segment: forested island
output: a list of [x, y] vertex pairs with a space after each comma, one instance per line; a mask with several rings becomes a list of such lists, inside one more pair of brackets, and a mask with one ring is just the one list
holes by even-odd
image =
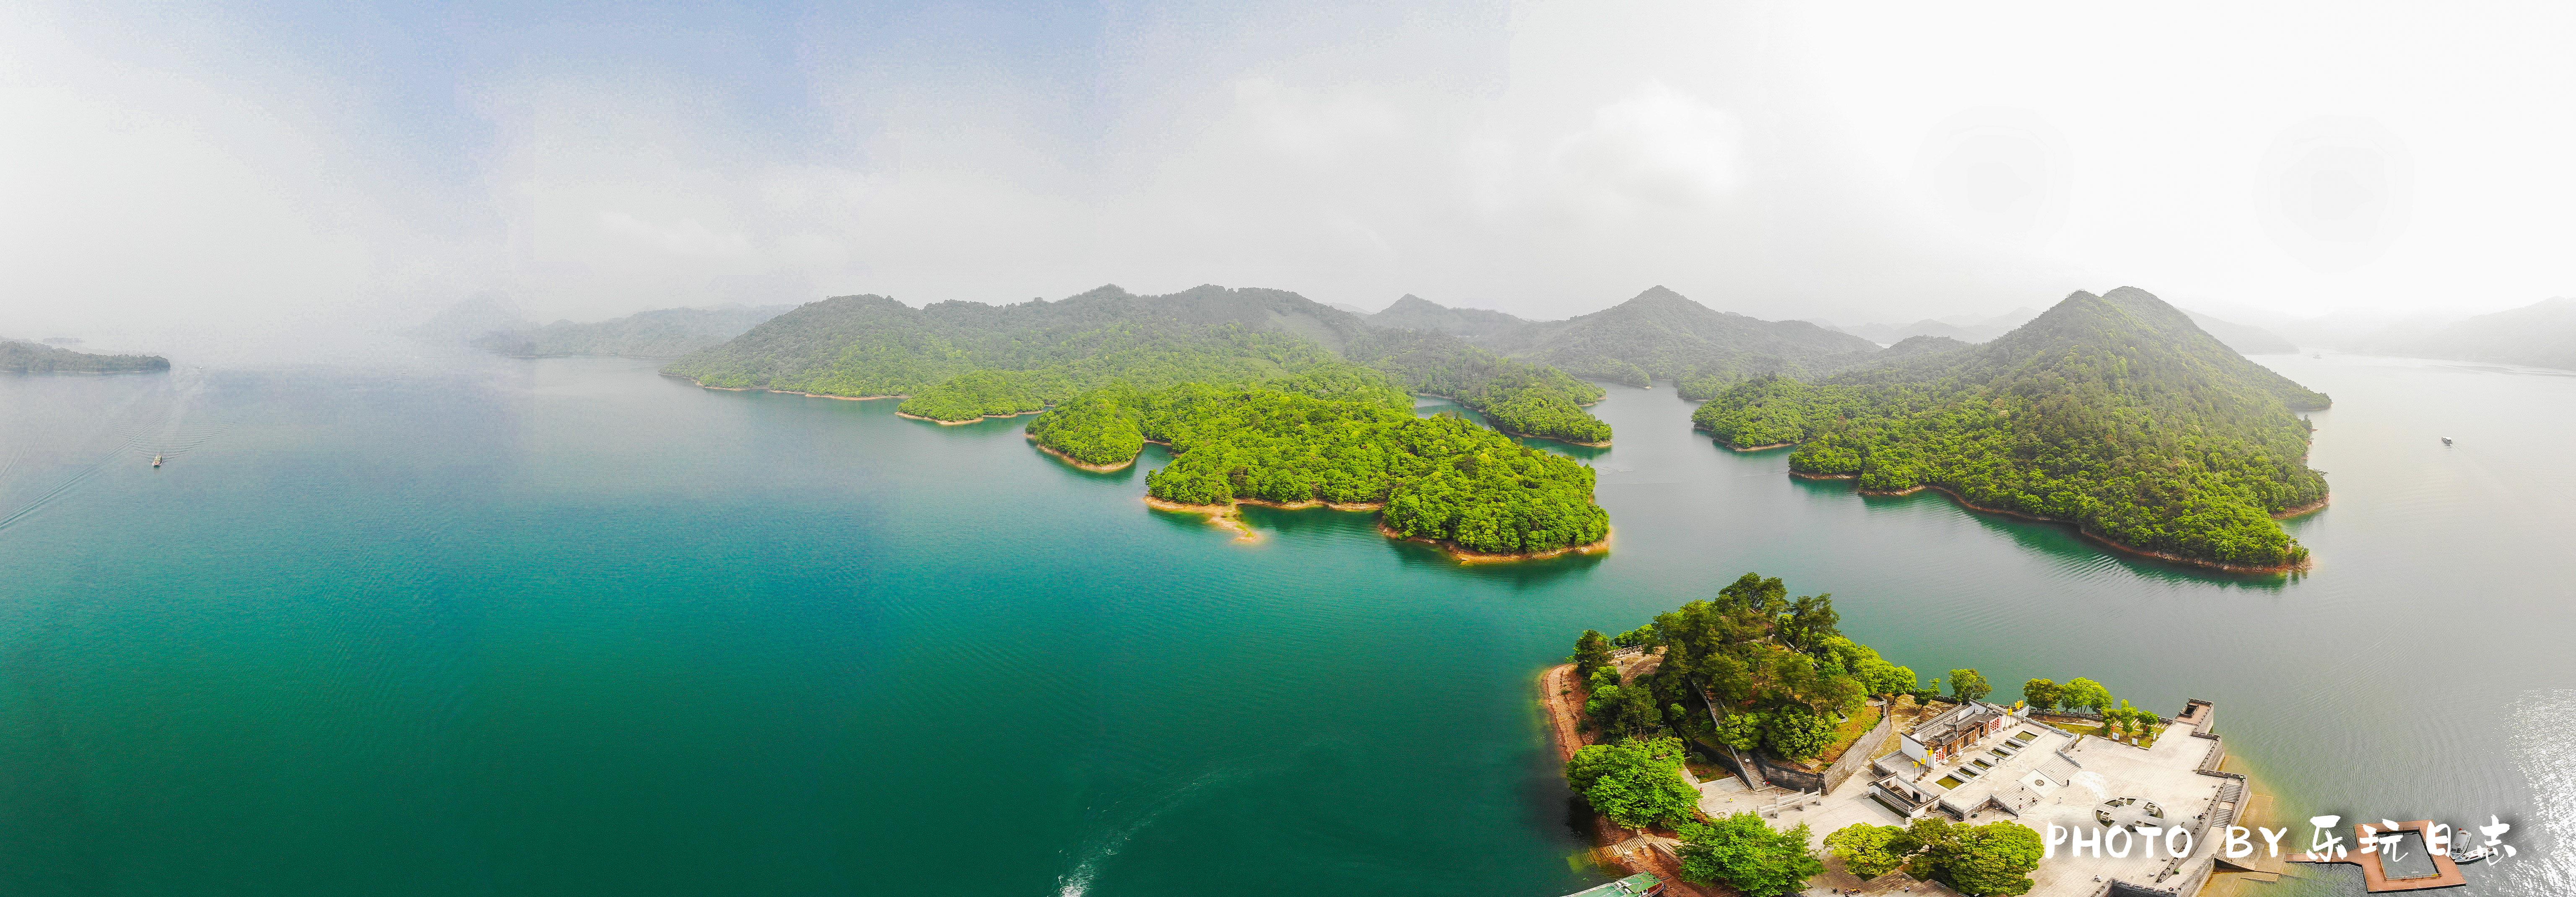
[[123, 373], [167, 371], [171, 365], [167, 359], [157, 355], [113, 355], [85, 353], [37, 343], [14, 340], [0, 340], [0, 372], [25, 374], [32, 373]]
[[842, 397], [903, 397], [900, 413], [935, 421], [958, 422], [1035, 412], [1112, 383], [1147, 391], [1185, 383], [1245, 387], [1313, 375], [1341, 378], [1372, 372], [1386, 388], [1450, 397], [1519, 434], [1601, 446], [1611, 439], [1610, 427], [1582, 409], [1602, 396], [1598, 387], [1551, 368], [1510, 359], [1449, 335], [1370, 325], [1360, 317], [1284, 291], [1205, 286], [1169, 295], [1140, 296], [1109, 285], [1059, 301], [1034, 300], [1008, 306], [946, 301], [917, 309], [874, 295], [835, 297], [791, 310], [722, 345], [687, 355], [664, 370], [711, 387], [764, 389]]
[[1980, 346], [1921, 336], [1891, 348], [1878, 360], [1810, 381], [1771, 375], [1723, 384], [1693, 416], [1694, 424], [1733, 448], [1798, 445], [1789, 462], [1795, 476], [1852, 478], [1868, 493], [1901, 493], [1936, 488], [1973, 507], [2071, 523], [2084, 534], [2127, 549], [2187, 563], [2249, 571], [2280, 571], [2305, 566], [2309, 555], [2274, 519], [2321, 506], [2328, 496], [2323, 476], [2305, 465], [2312, 428], [2296, 411], [2323, 409], [2328, 399], [2238, 355], [2193, 324], [2189, 316], [2144, 291], [2125, 287], [2100, 296], [2079, 291], [2019, 329]]
[[1174, 460], [1147, 477], [1149, 496], [1170, 504], [1225, 513], [1238, 503], [1380, 510], [1380, 527], [1391, 536], [1435, 543], [1466, 556], [1529, 557], [1599, 546], [1609, 535], [1608, 514], [1593, 501], [1594, 471], [1569, 457], [1528, 448], [1492, 430], [1452, 416], [1416, 417], [1406, 397], [1347, 369], [1287, 379], [1270, 387], [1229, 388], [1189, 382], [1146, 391], [1122, 382], [1083, 393], [1037, 416], [1027, 433], [1043, 447], [1091, 467], [1131, 463], [1147, 440], [1170, 446]]
[[673, 358], [726, 341], [787, 310], [788, 306], [734, 307], [719, 308], [677, 308], [652, 310], [594, 323], [560, 320], [546, 325], [519, 325], [486, 333], [469, 341], [476, 348], [516, 357], [595, 356]]

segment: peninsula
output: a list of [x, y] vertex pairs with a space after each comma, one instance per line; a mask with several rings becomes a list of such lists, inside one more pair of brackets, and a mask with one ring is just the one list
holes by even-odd
[[1416, 417], [1401, 392], [1349, 388], [1354, 384], [1296, 377], [1272, 387], [1224, 388], [1191, 382], [1145, 391], [1122, 383], [1080, 394], [1040, 414], [1026, 429], [1040, 447], [1090, 469], [1116, 468], [1132, 462], [1148, 440], [1169, 445], [1173, 462], [1147, 476], [1148, 496], [1160, 507], [1229, 516], [1238, 504], [1377, 510], [1381, 530], [1392, 537], [1429, 542], [1468, 560], [1518, 559], [1601, 548], [1609, 537], [1608, 515], [1593, 500], [1594, 471], [1572, 458], [1523, 446], [1504, 435], [1455, 416]]
[[953, 423], [1035, 412], [1116, 382], [1147, 391], [1185, 383], [1244, 388], [1290, 379], [1329, 380], [1360, 391], [1435, 394], [1455, 399], [1515, 433], [1590, 445], [1608, 444], [1611, 428], [1582, 408], [1602, 397], [1600, 388], [1553, 368], [1507, 358], [1447, 334], [1373, 325], [1359, 316], [1280, 290], [1204, 286], [1173, 294], [1143, 297], [1108, 285], [1059, 301], [1036, 300], [1008, 305], [943, 301], [917, 310], [885, 296], [842, 296], [800, 306], [725, 343], [683, 357], [664, 370], [708, 386], [828, 395], [903, 397], [902, 414]]
[[0, 340], [0, 373], [124, 373], [165, 371], [171, 369], [167, 358], [153, 355], [112, 355], [85, 353], [42, 344], [15, 340]]
[[1789, 467], [1795, 477], [1852, 479], [1864, 494], [1900, 494], [1935, 489], [1973, 509], [2070, 524], [2085, 536], [2127, 551], [2191, 565], [2248, 573], [2278, 573], [2307, 567], [2309, 554], [2275, 519], [2317, 509], [2328, 497], [2324, 477], [2306, 465], [2311, 427], [2296, 411], [2324, 409], [2328, 399], [2244, 358], [2196, 326], [2191, 317], [2143, 291], [2124, 287], [2100, 296], [2080, 291], [2006, 336], [1976, 346], [1938, 337], [1917, 337], [1889, 348], [1881, 359], [1811, 381], [1765, 376], [1725, 386], [1694, 413], [1693, 424], [1732, 448], [1796, 444]]

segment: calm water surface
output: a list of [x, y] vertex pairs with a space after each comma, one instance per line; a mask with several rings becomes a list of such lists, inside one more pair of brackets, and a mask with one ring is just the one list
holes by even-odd
[[[2089, 675], [2138, 704], [2171, 713], [2189, 696], [2217, 700], [2222, 730], [2283, 804], [2278, 816], [2506, 817], [2523, 857], [2472, 871], [2472, 894], [2576, 893], [2576, 518], [2574, 377], [2375, 359], [2261, 358], [2339, 402], [2315, 417], [2333, 508], [2292, 524], [2319, 564], [2296, 580], [2215, 577], [2108, 555], [2056, 528], [1971, 515], [1935, 496], [1864, 500], [1842, 485], [1787, 480], [1784, 453], [1731, 454], [1694, 435], [1670, 390], [1615, 389], [1598, 411], [1619, 428], [1618, 448], [1587, 452], [1618, 534], [1609, 555], [1473, 568], [1377, 535], [1363, 513], [1250, 511], [1262, 543], [1143, 507], [1141, 473], [1084, 474], [1038, 454], [1009, 420], [946, 428], [895, 418], [892, 405], [701, 390], [628, 360], [470, 361], [448, 368], [235, 370], [124, 378], [0, 378], [0, 893], [47, 894], [1252, 894], [1558, 895], [1595, 881], [1541, 727], [1531, 678], [1585, 628], [1624, 630], [1753, 569], [1835, 596], [1848, 632], [1928, 676], [1971, 665], [1999, 684]], [[2357, 893], [2356, 876], [2329, 870], [2261, 893]]]

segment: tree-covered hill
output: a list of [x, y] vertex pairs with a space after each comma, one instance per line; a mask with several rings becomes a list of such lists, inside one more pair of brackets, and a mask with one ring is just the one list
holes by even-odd
[[562, 321], [487, 333], [471, 341], [473, 346], [502, 354], [527, 357], [580, 355], [675, 358], [728, 340], [791, 308], [787, 306], [733, 307], [707, 309], [681, 308], [652, 310], [610, 320], [591, 322]]
[[1168, 443], [1175, 460], [1147, 478], [1154, 498], [1191, 505], [1229, 505], [1242, 500], [1292, 505], [1313, 502], [1381, 505], [1380, 524], [1397, 536], [1427, 540], [1486, 555], [1544, 553], [1599, 543], [1608, 533], [1607, 515], [1593, 500], [1593, 469], [1564, 456], [1528, 448], [1500, 434], [1453, 417], [1415, 417], [1408, 401], [1381, 401], [1292, 383], [1292, 390], [1222, 388], [1193, 382], [1144, 391], [1121, 382], [1066, 399], [1031, 422], [1027, 432], [1040, 444], [1089, 465], [1116, 465], [1133, 459], [1146, 440]]
[[1607, 379], [1644, 387], [1650, 379], [1718, 378], [1729, 381], [1767, 373], [1809, 374], [1856, 362], [1881, 351], [1877, 343], [1802, 321], [1768, 321], [1710, 309], [1658, 285], [1613, 308], [1561, 321], [1539, 322], [1480, 339], [1480, 344], [1510, 356], [1550, 365], [1581, 377]]
[[1362, 318], [1285, 291], [1206, 286], [1168, 295], [1140, 296], [1107, 286], [1062, 300], [1002, 305], [944, 301], [918, 310], [882, 296], [844, 296], [809, 304], [777, 316], [727, 343], [684, 356], [665, 370], [715, 387], [772, 389], [846, 396], [907, 396], [902, 412], [945, 422], [1031, 412], [1118, 381], [1146, 391], [1181, 383], [1245, 386], [1298, 378], [1330, 380], [1354, 391], [1404, 389], [1448, 395], [1525, 434], [1591, 443], [1608, 441], [1609, 428], [1579, 406], [1599, 398], [1598, 388], [1558, 372], [1500, 358], [1451, 337], [1369, 326]]
[[164, 357], [148, 355], [110, 355], [86, 353], [35, 343], [12, 340], [0, 340], [0, 373], [114, 373], [164, 371], [171, 367]]
[[1504, 312], [1479, 309], [1446, 307], [1407, 293], [1386, 309], [1366, 317], [1372, 325], [1467, 337], [1488, 336], [1505, 333], [1532, 323]]
[[1735, 447], [1798, 442], [1790, 468], [1804, 475], [1853, 477], [1871, 492], [1938, 487], [1973, 505], [2073, 522], [2090, 535], [2137, 549], [2202, 563], [2274, 569], [2303, 563], [2308, 552], [2281, 529], [2272, 515], [2324, 501], [2327, 483], [2305, 464], [2311, 429], [2295, 411], [2326, 408], [2328, 398], [2252, 363], [2200, 330], [2187, 315], [2144, 291], [2125, 287], [2101, 296], [2078, 292], [2021, 328], [1984, 345], [1928, 344], [1813, 381], [1768, 376], [1730, 385], [1695, 412], [1694, 423]]

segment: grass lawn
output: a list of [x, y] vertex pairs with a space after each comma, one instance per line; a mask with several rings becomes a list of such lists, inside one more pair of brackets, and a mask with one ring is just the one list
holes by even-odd
[[1817, 756], [1810, 764], [1818, 769], [1834, 763], [1855, 743], [1877, 725], [1882, 713], [1881, 708], [1874, 707], [1864, 707], [1861, 712], [1853, 714], [1835, 729], [1833, 743]]

